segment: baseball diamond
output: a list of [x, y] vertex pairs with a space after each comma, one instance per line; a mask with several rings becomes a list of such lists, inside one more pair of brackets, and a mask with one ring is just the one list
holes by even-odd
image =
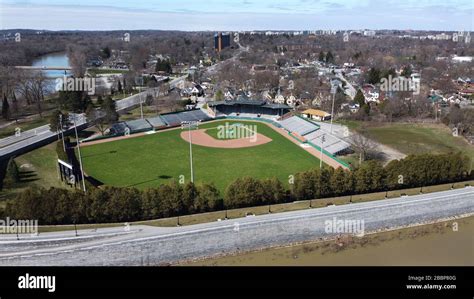
[[[226, 120], [202, 123], [197, 131], [192, 131], [194, 175], [196, 183], [214, 183], [220, 191], [224, 191], [228, 184], [240, 177], [249, 176], [257, 178], [269, 178], [276, 177], [284, 183], [288, 184], [289, 177], [301, 171], [319, 167], [319, 160], [317, 155], [311, 153], [292, 141], [290, 136], [276, 130], [281, 130], [265, 123], [253, 121], [237, 121]], [[135, 187], [139, 189], [144, 189], [157, 186], [168, 181], [183, 179], [189, 182], [190, 173], [188, 131], [178, 128], [147, 135], [143, 135], [94, 144], [83, 147], [83, 160], [85, 172], [90, 176], [106, 185], [128, 187]], [[214, 138], [212, 133], [206, 134], [207, 129], [211, 132], [219, 126], [224, 126], [228, 124], [244, 123], [257, 129], [256, 142], [251, 142], [250, 138], [245, 139], [221, 140]]]

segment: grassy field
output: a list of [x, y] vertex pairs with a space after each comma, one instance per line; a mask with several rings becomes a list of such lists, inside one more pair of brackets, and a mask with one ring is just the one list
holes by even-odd
[[371, 137], [377, 141], [400, 151], [406, 154], [413, 154], [428, 153], [437, 154], [461, 151], [474, 161], [474, 146], [470, 145], [461, 137], [453, 137], [448, 128], [442, 125], [403, 124], [392, 124], [381, 126], [368, 126], [367, 130]]
[[[136, 187], [140, 189], [156, 186], [172, 179], [178, 179], [182, 174], [188, 182], [190, 172], [189, 159], [189, 145], [179, 136], [182, 130], [173, 130], [150, 135], [112, 142], [83, 147], [83, 160], [86, 173], [108, 185]], [[219, 190], [224, 191], [227, 185], [237, 178], [247, 176], [262, 178], [277, 177], [284, 183], [288, 181], [288, 176], [304, 170], [319, 166], [319, 160], [308, 153], [263, 123], [252, 122], [245, 123], [257, 126], [258, 132], [272, 139], [269, 143], [251, 148], [233, 149], [221, 149], [193, 145], [194, 172], [195, 182], [213, 182]], [[217, 127], [218, 122], [200, 125], [200, 129]]]
[[20, 174], [21, 182], [17, 184], [16, 188], [2, 190], [0, 193], [0, 201], [3, 200], [13, 198], [18, 193], [31, 186], [46, 187], [44, 188], [55, 187], [66, 187], [58, 179], [58, 174], [56, 166], [57, 156], [55, 150], [55, 143], [54, 143], [47, 146], [40, 148], [18, 157], [14, 159], [20, 169]]
[[[124, 121], [135, 120], [141, 117], [141, 111], [140, 106], [136, 108], [131, 110], [124, 114], [120, 115], [120, 121]], [[151, 106], [144, 106], [143, 109], [143, 114], [144, 118], [152, 117], [156, 117], [158, 115], [156, 112], [156, 108]]]
[[128, 70], [112, 69], [93, 68], [92, 68], [88, 69], [89, 74], [93, 75], [102, 74], [123, 74], [128, 72]]

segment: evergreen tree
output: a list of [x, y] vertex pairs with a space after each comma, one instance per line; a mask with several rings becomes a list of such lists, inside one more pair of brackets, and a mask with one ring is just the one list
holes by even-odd
[[360, 88], [357, 92], [355, 98], [354, 96], [354, 100], [358, 105], [359, 103], [359, 107], [363, 107], [361, 106], [365, 105], [365, 97], [361, 89]]
[[97, 98], [97, 102], [96, 102], [99, 107], [101, 107], [103, 104], [103, 98], [100, 94]]
[[118, 80], [118, 85], [117, 89], [119, 93], [122, 93], [123, 89], [122, 90], [122, 85], [120, 80]]
[[101, 108], [105, 113], [104, 121], [108, 124], [111, 124], [115, 122], [119, 119], [119, 116], [116, 110], [116, 104], [112, 97], [108, 96], [109, 97], [106, 97]]
[[215, 186], [211, 184], [204, 184], [198, 187], [198, 194], [194, 203], [194, 207], [196, 211], [203, 212], [208, 212], [216, 210], [222, 208], [222, 201], [219, 192]]
[[2, 105], [2, 116], [5, 120], [9, 120], [11, 115], [10, 110], [9, 101], [8, 103], [7, 96], [4, 94]]
[[408, 65], [406, 66], [402, 69], [401, 76], [408, 78], [412, 75], [413, 71], [412, 72], [411, 66]]
[[12, 114], [16, 122], [18, 122], [19, 113], [19, 109], [18, 102], [16, 97], [15, 92], [12, 92]]
[[326, 53], [326, 62], [329, 63], [334, 63], [335, 61], [335, 59], [331, 51], [328, 51], [327, 55]]
[[376, 68], [372, 68], [368, 71], [367, 76], [367, 82], [371, 84], [376, 84], [380, 83], [381, 75], [380, 70]]
[[323, 51], [322, 50], [319, 54], [318, 59], [320, 62], [325, 62], [325, 55]]
[[3, 182], [3, 186], [7, 188], [11, 188], [13, 187], [20, 181], [20, 177], [18, 167], [16, 163], [13, 158], [10, 158], [8, 162], [4, 180]]
[[215, 101], [220, 101], [224, 100], [224, 95], [222, 91], [221, 90], [217, 90], [214, 96]]

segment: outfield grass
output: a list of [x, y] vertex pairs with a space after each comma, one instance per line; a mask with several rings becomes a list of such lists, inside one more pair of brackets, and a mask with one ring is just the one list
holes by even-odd
[[[189, 144], [180, 137], [181, 130], [172, 130], [145, 136], [83, 147], [83, 161], [86, 173], [107, 185], [135, 187], [141, 189], [149, 187], [156, 187], [165, 182], [174, 179], [178, 180], [181, 175], [185, 176], [185, 181], [189, 181], [190, 174], [189, 155]], [[315, 167], [319, 167], [319, 160], [305, 151], [265, 124], [254, 122], [245, 122], [249, 125], [256, 125], [258, 132], [272, 139], [269, 143], [251, 148], [229, 149], [213, 148], [193, 145], [194, 170], [195, 182], [201, 182], [214, 183], [222, 193], [228, 184], [239, 177], [249, 176], [257, 178], [265, 178], [276, 177], [286, 184], [290, 175]], [[225, 122], [212, 122], [200, 126], [200, 128], [213, 128]], [[228, 123], [241, 123], [242, 121], [230, 121]]]
[[474, 146], [470, 145], [461, 137], [453, 137], [445, 126], [439, 125], [405, 124], [392, 124], [383, 126], [370, 126], [366, 128], [371, 137], [377, 141], [400, 151], [406, 154], [416, 154], [427, 153], [438, 154], [461, 151], [474, 161]]

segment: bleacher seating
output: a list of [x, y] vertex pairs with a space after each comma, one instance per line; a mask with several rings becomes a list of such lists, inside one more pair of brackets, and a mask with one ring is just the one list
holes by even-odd
[[323, 146], [322, 145], [322, 140], [323, 134], [325, 139], [323, 149], [332, 154], [336, 154], [350, 147], [350, 144], [343, 140], [321, 129], [304, 136], [307, 140], [309, 142], [319, 147]]
[[166, 123], [162, 120], [161, 116], [157, 116], [152, 118], [147, 118], [147, 120], [153, 127], [158, 128], [166, 126]]
[[118, 122], [120, 123], [116, 123], [111, 126], [110, 131], [111, 135], [123, 135], [128, 127], [127, 126], [125, 122]]
[[345, 150], [350, 147], [349, 143], [329, 133], [328, 131], [324, 130], [318, 125], [310, 121], [308, 121], [296, 116], [292, 116], [279, 122], [284, 128], [290, 132], [295, 133], [304, 138], [308, 142], [319, 147], [323, 146], [322, 145], [322, 135], [325, 139], [323, 149], [332, 154], [336, 154], [340, 152]]
[[130, 133], [134, 133], [139, 132], [148, 131], [153, 129], [153, 127], [147, 120], [143, 119], [138, 119], [136, 120], [126, 121], [126, 125], [130, 128]]
[[294, 132], [301, 136], [303, 136], [319, 129], [319, 126], [318, 126], [299, 117], [295, 116], [288, 118], [281, 121], [280, 122], [281, 125], [287, 130], [291, 132]]

